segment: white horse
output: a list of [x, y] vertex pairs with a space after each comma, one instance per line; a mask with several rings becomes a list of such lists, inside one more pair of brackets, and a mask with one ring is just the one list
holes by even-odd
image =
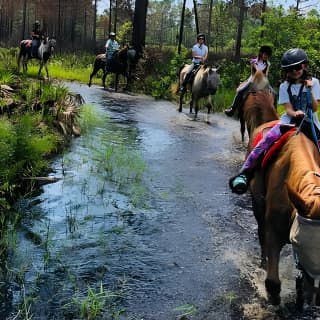
[[32, 44], [32, 40], [22, 40], [20, 43], [20, 50], [17, 61], [18, 67], [18, 71], [20, 71], [20, 64], [22, 61], [23, 71], [25, 74], [27, 71], [27, 66], [28, 60], [33, 59], [31, 58], [36, 58], [40, 60], [40, 67], [38, 73], [38, 78], [40, 78], [42, 68], [45, 67], [45, 68], [48, 80], [49, 78], [48, 67], [48, 63], [49, 59], [55, 48], [56, 44], [56, 40], [53, 38], [49, 38], [47, 37], [46, 39], [42, 40], [40, 45], [37, 51], [37, 57], [33, 57], [31, 54]]

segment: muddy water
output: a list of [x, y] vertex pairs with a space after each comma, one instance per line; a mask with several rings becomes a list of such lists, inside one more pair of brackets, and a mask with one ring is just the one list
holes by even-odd
[[[308, 308], [302, 316], [294, 313], [294, 271], [290, 248], [283, 250], [281, 259], [282, 303], [279, 308], [270, 307], [265, 301], [264, 272], [259, 267], [259, 249], [249, 195], [237, 196], [230, 193], [227, 184], [228, 178], [238, 170], [244, 157], [245, 147], [239, 140], [239, 123], [220, 114], [212, 114], [210, 126], [203, 121], [192, 121], [186, 112], [178, 113], [174, 104], [137, 95], [104, 91], [97, 87], [88, 88], [77, 84], [69, 84], [70, 89], [81, 94], [103, 121], [103, 124], [74, 141], [64, 155], [52, 162], [53, 175], [60, 178], [58, 182], [44, 186], [41, 195], [17, 204], [24, 216], [21, 228], [17, 234], [15, 251], [8, 263], [7, 285], [2, 310], [10, 320], [19, 312], [24, 320], [31, 315], [36, 319], [79, 319], [80, 305], [93, 305], [94, 298], [103, 305], [103, 314], [95, 319], [124, 319], [167, 320], [180, 318], [195, 319], [315, 319], [318, 311]], [[137, 152], [143, 159], [145, 165], [142, 179], [137, 185], [130, 181], [119, 186], [119, 178], [107, 174], [104, 159], [109, 141], [124, 144], [125, 150]]]

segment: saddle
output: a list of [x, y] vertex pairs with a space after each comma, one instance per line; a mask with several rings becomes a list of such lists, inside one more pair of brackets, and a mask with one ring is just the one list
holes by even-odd
[[[293, 132], [297, 131], [297, 127], [283, 126], [284, 130], [284, 132], [279, 139], [274, 142], [271, 147], [267, 150], [266, 151], [261, 162], [261, 169], [265, 169], [268, 165], [274, 158], [278, 152]], [[270, 126], [258, 133], [253, 143], [254, 148], [267, 133], [270, 129], [278, 123], [278, 120], [271, 122]]]
[[190, 77], [188, 81], [188, 83], [192, 84], [195, 77], [200, 68], [200, 63], [199, 65], [195, 67], [192, 71], [190, 75]]
[[25, 39], [27, 40], [23, 40], [23, 42], [26, 48], [31, 48], [32, 44], [32, 40], [30, 39]]

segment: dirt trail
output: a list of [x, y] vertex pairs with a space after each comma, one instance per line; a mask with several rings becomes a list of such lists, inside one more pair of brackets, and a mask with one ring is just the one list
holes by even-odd
[[[220, 114], [213, 114], [209, 125], [203, 121], [204, 115], [200, 113], [200, 121], [193, 121], [186, 108], [179, 114], [175, 104], [164, 101], [157, 101], [145, 96], [105, 91], [98, 87], [89, 87], [76, 84], [69, 84], [70, 89], [81, 94], [87, 103], [109, 114], [115, 130], [126, 130], [134, 133], [134, 138], [127, 146], [137, 145], [146, 163], [143, 181], [148, 191], [146, 207], [132, 209], [122, 195], [109, 191], [108, 196], [90, 197], [83, 200], [79, 194], [85, 188], [76, 181], [85, 180], [88, 186], [95, 178], [89, 178], [93, 171], [85, 170], [88, 165], [75, 166], [76, 156], [84, 151], [89, 162], [92, 151], [75, 140], [69, 156], [74, 157], [68, 172], [77, 176], [70, 185], [66, 181], [46, 186], [39, 200], [44, 211], [50, 212], [52, 228], [57, 228], [61, 240], [64, 225], [58, 224], [66, 218], [60, 211], [77, 197], [77, 207], [86, 206], [87, 211], [92, 212], [90, 228], [84, 229], [85, 223], [77, 223], [79, 239], [67, 239], [72, 253], [72, 262], [60, 256], [61, 262], [70, 267], [69, 273], [76, 272], [78, 278], [100, 281], [107, 284], [122, 277], [126, 278], [126, 294], [121, 306], [125, 311], [119, 318], [123, 320], [168, 320], [179, 319], [185, 313], [185, 319], [207, 320], [240, 319], [314, 319], [315, 313], [310, 311], [300, 318], [293, 310], [294, 294], [294, 271], [290, 248], [285, 248], [281, 257], [282, 305], [277, 309], [266, 304], [264, 285], [264, 271], [259, 268], [259, 247], [249, 193], [239, 197], [232, 194], [227, 186], [228, 178], [236, 173], [244, 158], [245, 146], [240, 140], [239, 123]], [[110, 236], [105, 229], [111, 218], [118, 228], [120, 223], [124, 232]], [[100, 240], [93, 237], [100, 232], [107, 238], [108, 250], [101, 251]], [[57, 288], [57, 275], [64, 282], [63, 274], [54, 270], [50, 276]], [[45, 305], [47, 296], [43, 295], [38, 301], [39, 308]], [[50, 312], [55, 314], [56, 305]], [[61, 292], [56, 288], [58, 298]]]

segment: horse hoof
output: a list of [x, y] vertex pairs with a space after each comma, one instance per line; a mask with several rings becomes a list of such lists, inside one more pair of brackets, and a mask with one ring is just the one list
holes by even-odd
[[280, 295], [281, 289], [281, 283], [275, 283], [274, 281], [267, 279], [265, 281], [265, 286], [267, 291], [268, 297], [269, 302], [273, 305], [279, 305], [281, 301]]
[[280, 305], [281, 301], [280, 295], [274, 296], [268, 295], [268, 299], [270, 303], [274, 306], [276, 306]]

